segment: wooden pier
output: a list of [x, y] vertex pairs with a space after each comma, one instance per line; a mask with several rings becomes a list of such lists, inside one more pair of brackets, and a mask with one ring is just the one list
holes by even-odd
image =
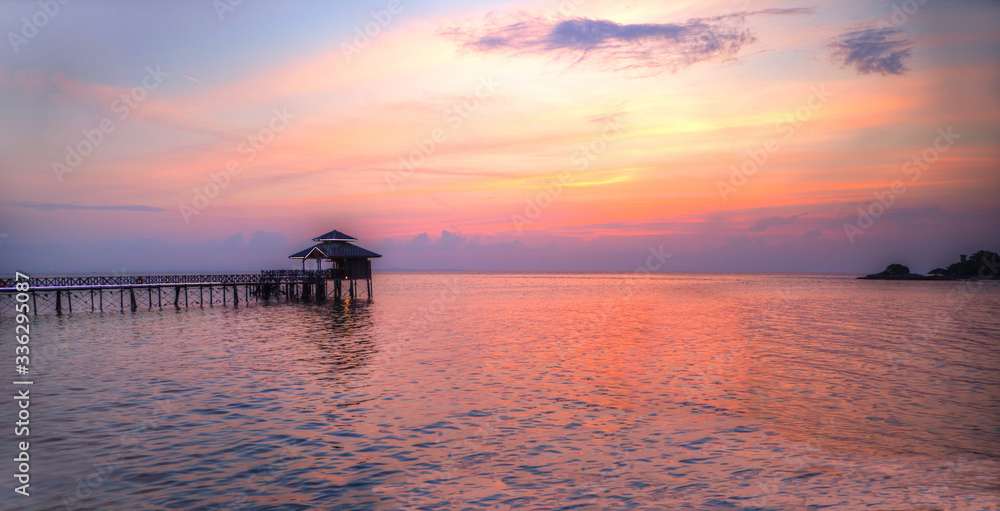
[[[29, 303], [31, 312], [50, 310], [58, 314], [73, 313], [75, 299], [77, 311], [103, 312], [107, 309], [133, 312], [145, 308], [205, 306], [231, 306], [275, 300], [321, 302], [330, 298], [355, 300], [360, 298], [359, 282], [364, 282], [365, 295], [369, 301], [372, 297], [372, 271], [370, 259], [382, 256], [354, 244], [357, 239], [334, 230], [313, 239], [318, 244], [288, 257], [302, 260], [302, 270], [271, 270], [248, 274], [167, 275], [31, 277], [28, 292], [17, 291], [15, 278], [0, 278], [0, 319], [15, 314], [18, 303]], [[316, 270], [305, 270], [306, 260], [316, 261]], [[323, 262], [328, 262], [331, 267], [324, 269]]]
[[[336, 269], [319, 270], [287, 270], [263, 271], [257, 274], [157, 275], [62, 277], [31, 277], [28, 291], [21, 293], [16, 288], [14, 278], [0, 279], [0, 318], [14, 316], [15, 303], [28, 303], [33, 314], [50, 312], [65, 314], [76, 312], [135, 311], [147, 309], [170, 307], [176, 308], [248, 305], [252, 303], [289, 301], [304, 302], [322, 302], [328, 299], [340, 300], [346, 297], [353, 300], [360, 298], [357, 280]], [[372, 296], [371, 279], [366, 278], [365, 298], [370, 300]], [[16, 298], [22, 293], [20, 302]]]

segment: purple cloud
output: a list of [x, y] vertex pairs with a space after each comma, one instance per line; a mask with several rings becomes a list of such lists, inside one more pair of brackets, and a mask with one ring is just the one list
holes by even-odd
[[753, 43], [756, 39], [743, 25], [749, 15], [782, 15], [811, 13], [809, 9], [772, 9], [750, 12], [743, 12], [708, 18], [694, 18], [682, 23], [644, 24], [621, 24], [606, 20], [579, 18], [567, 19], [555, 22], [537, 17], [523, 16], [515, 21], [506, 23], [493, 22], [477, 29], [453, 29], [446, 34], [457, 38], [467, 50], [482, 52], [507, 52], [515, 56], [541, 54], [572, 58], [575, 62], [592, 61], [607, 69], [616, 70], [643, 68], [674, 72], [699, 62], [717, 58], [731, 59], [745, 46]]
[[833, 56], [836, 61], [846, 66], [853, 66], [859, 74], [879, 73], [883, 75], [903, 75], [907, 70], [905, 62], [910, 56], [912, 44], [902, 37], [902, 33], [898, 28], [887, 27], [847, 32], [829, 45]]
[[771, 227], [793, 224], [797, 222], [799, 217], [804, 216], [804, 213], [786, 217], [776, 216], [765, 217], [757, 221], [754, 225], [749, 228], [749, 232], [762, 232]]
[[65, 210], [86, 210], [109, 211], [124, 211], [149, 212], [166, 211], [163, 208], [140, 205], [108, 205], [86, 206], [71, 204], [47, 203], [13, 203], [22, 207], [46, 211]]

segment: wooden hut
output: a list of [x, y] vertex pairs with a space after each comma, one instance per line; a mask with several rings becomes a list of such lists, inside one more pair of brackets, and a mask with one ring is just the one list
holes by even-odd
[[[333, 292], [336, 298], [340, 299], [343, 282], [347, 282], [349, 295], [353, 299], [356, 295], [356, 281], [365, 280], [369, 299], [372, 294], [371, 276], [372, 278], [371, 259], [383, 256], [354, 244], [358, 239], [335, 230], [312, 239], [318, 244], [290, 256], [291, 259], [302, 259], [304, 272], [306, 268], [306, 260], [316, 260], [317, 279], [333, 280], [334, 286]], [[329, 262], [330, 268], [323, 269], [324, 260]]]

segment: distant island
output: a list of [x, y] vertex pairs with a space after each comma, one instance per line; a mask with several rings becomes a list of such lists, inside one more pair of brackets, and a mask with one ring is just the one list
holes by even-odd
[[937, 268], [931, 271], [926, 275], [911, 273], [907, 266], [900, 264], [891, 264], [881, 272], [864, 276], [858, 279], [895, 280], [989, 280], [1000, 276], [1000, 255], [989, 251], [981, 250], [968, 257], [964, 255], [960, 255], [960, 261], [952, 264], [945, 268]]

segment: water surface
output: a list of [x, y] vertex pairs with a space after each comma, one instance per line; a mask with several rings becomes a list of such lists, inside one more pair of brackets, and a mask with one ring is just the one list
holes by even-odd
[[846, 276], [686, 274], [645, 277], [618, 274], [377, 273], [374, 302], [260, 305], [38, 316], [33, 327], [37, 359], [32, 416], [33, 495], [28, 509], [444, 509], [670, 509], [997, 510], [1000, 467], [1000, 285], [993, 283], [858, 281]]

